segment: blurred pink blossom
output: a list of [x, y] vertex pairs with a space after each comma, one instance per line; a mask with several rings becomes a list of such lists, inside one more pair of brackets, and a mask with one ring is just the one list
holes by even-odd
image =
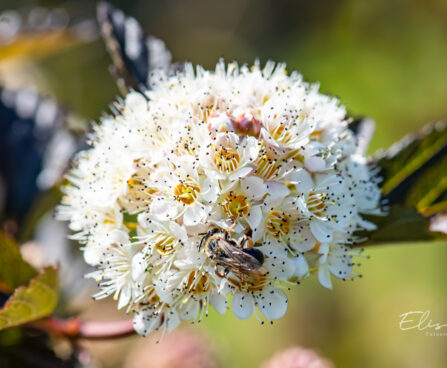
[[268, 361], [263, 364], [261, 368], [335, 368], [334, 364], [328, 360], [321, 357], [314, 351], [310, 349], [306, 349], [299, 347], [293, 347], [286, 350], [280, 352], [276, 354]]
[[216, 368], [218, 365], [215, 355], [208, 339], [197, 333], [191, 332], [185, 329], [179, 329], [169, 334], [165, 335], [158, 344], [155, 338], [145, 338], [130, 352], [125, 361], [124, 368]]

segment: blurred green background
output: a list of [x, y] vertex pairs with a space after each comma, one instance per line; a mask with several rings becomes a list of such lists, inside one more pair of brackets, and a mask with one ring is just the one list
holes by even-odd
[[[407, 133], [429, 122], [447, 119], [447, 0], [333, 0], [299, 1], [263, 0], [191, 1], [187, 0], [135, 1], [110, 1], [139, 20], [146, 31], [165, 40], [176, 61], [188, 60], [211, 68], [219, 58], [251, 63], [256, 59], [288, 62], [288, 70], [298, 69], [308, 81], [320, 82], [322, 91], [339, 97], [353, 115], [372, 117], [378, 125], [370, 152], [389, 145]], [[292, 289], [287, 316], [271, 325], [260, 326], [257, 320], [239, 321], [229, 313], [223, 317], [212, 313], [200, 326], [212, 340], [224, 367], [254, 367], [277, 351], [295, 345], [313, 348], [334, 361], [337, 367], [418, 367], [439, 368], [447, 366], [446, 336], [430, 337], [419, 331], [400, 331], [399, 326], [400, 314], [417, 310], [430, 310], [434, 322], [447, 323], [447, 293], [446, 243], [385, 246], [366, 249], [371, 259], [362, 261], [359, 269], [364, 277], [348, 283], [335, 282], [334, 291], [324, 290], [313, 278]], [[98, 40], [71, 47], [44, 57], [38, 51], [23, 60], [3, 68], [0, 59], [0, 81], [11, 84], [34, 84], [39, 88], [50, 93], [88, 119], [96, 120], [119, 93], [107, 69], [110, 62], [102, 41]], [[75, 16], [94, 17], [95, 1], [36, 1], [0, 0], [0, 10], [24, 8], [37, 5], [62, 7]], [[119, 367], [126, 353], [121, 353], [115, 358], [99, 356], [105, 367]], [[115, 350], [130, 343], [106, 345]]]

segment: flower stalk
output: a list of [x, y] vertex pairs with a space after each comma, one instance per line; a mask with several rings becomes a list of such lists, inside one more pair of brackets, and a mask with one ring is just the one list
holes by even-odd
[[63, 337], [71, 339], [81, 339], [96, 340], [113, 339], [125, 337], [132, 335], [135, 333], [131, 319], [110, 321], [104, 321], [84, 320], [80, 318], [74, 318], [64, 319], [52, 316], [45, 319], [35, 322], [29, 325], [30, 327], [45, 331], [54, 336], [59, 338]]

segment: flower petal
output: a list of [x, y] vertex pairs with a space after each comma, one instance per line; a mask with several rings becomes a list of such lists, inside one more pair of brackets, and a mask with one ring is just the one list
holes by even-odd
[[188, 226], [193, 226], [197, 224], [205, 217], [206, 213], [204, 206], [198, 203], [194, 203], [194, 204], [188, 207], [185, 212], [183, 216], [183, 220], [185, 225]]
[[228, 303], [226, 295], [219, 293], [213, 293], [210, 298], [210, 302], [211, 304], [218, 313], [224, 315], [228, 307]]
[[284, 316], [287, 310], [288, 302], [287, 297], [283, 291], [279, 289], [273, 288], [266, 288], [262, 293], [257, 299], [258, 307], [261, 313], [269, 319], [278, 319]]
[[168, 334], [170, 332], [177, 327], [180, 323], [180, 319], [177, 313], [171, 309], [167, 313], [166, 311], [165, 316], [167, 319], [166, 323], [167, 325], [167, 330]]
[[316, 245], [316, 240], [310, 229], [308, 225], [300, 225], [298, 229], [296, 229], [296, 235], [295, 233], [291, 235], [291, 245], [294, 249], [299, 251], [304, 252], [311, 250]]
[[235, 315], [240, 319], [246, 319], [250, 317], [253, 312], [254, 308], [254, 302], [253, 297], [249, 294], [240, 293], [236, 293], [233, 297], [232, 304], [232, 308]]
[[206, 201], [210, 202], [214, 202], [217, 199], [219, 190], [217, 180], [213, 180], [209, 178], [208, 178], [203, 182], [202, 187], [201, 198]]
[[308, 264], [304, 256], [302, 255], [298, 255], [294, 260], [295, 269], [294, 276], [299, 277], [297, 278], [301, 280], [309, 275], [309, 269]]
[[144, 254], [141, 252], [139, 252], [133, 257], [132, 262], [132, 267], [131, 272], [132, 278], [135, 282], [136, 281], [140, 280], [143, 276], [144, 275], [147, 268], [147, 262], [146, 262]]
[[246, 217], [246, 219], [251, 229], [256, 229], [261, 222], [263, 216], [262, 215], [262, 211], [260, 207], [258, 206], [254, 206], [252, 207], [251, 207], [249, 212]]
[[129, 304], [131, 297], [131, 287], [130, 285], [126, 285], [120, 290], [120, 294], [118, 304], [117, 309], [120, 309]]
[[181, 304], [181, 308], [179, 312], [179, 316], [181, 320], [188, 320], [195, 319], [197, 316], [199, 312], [199, 304], [197, 301], [193, 299], [189, 299], [187, 303], [182, 305]]
[[321, 221], [316, 220], [312, 220], [310, 224], [310, 229], [312, 233], [319, 242], [328, 242], [332, 241], [333, 236], [333, 232], [331, 228], [325, 223]]
[[275, 202], [279, 202], [280, 201], [290, 193], [290, 190], [283, 184], [275, 182], [268, 182], [267, 185], [267, 191], [268, 195], [265, 200], [264, 202], [268, 207], [273, 206], [274, 201]]
[[261, 178], [253, 176], [249, 177], [247, 177], [241, 180], [241, 189], [242, 191], [248, 198], [253, 199], [260, 199], [266, 194], [267, 190], [267, 186]]
[[171, 222], [173, 221], [169, 222], [169, 228], [172, 234], [177, 238], [182, 241], [186, 241], [188, 237], [187, 238], [187, 233], [184, 227], [175, 222]]
[[248, 174], [254, 169], [248, 166], [244, 166], [233, 173], [227, 178], [231, 181], [232, 181], [240, 179], [248, 175]]
[[161, 220], [171, 219], [176, 217], [177, 213], [177, 207], [175, 203], [169, 200], [164, 197], [160, 197], [155, 199], [152, 203], [150, 207], [150, 212], [154, 215]]
[[246, 145], [243, 150], [243, 154], [244, 158], [246, 158], [250, 161], [254, 161], [257, 157], [259, 153], [259, 147], [257, 139], [249, 136], [246, 140]]
[[327, 169], [325, 160], [321, 157], [315, 156], [314, 156], [307, 158], [305, 161], [305, 165], [306, 169], [312, 172], [316, 172], [323, 171]]
[[99, 264], [103, 257], [104, 247], [98, 247], [97, 245], [93, 244], [87, 244], [84, 248], [84, 254], [83, 252], [84, 259], [86, 263], [92, 266], [98, 265]]
[[136, 332], [141, 335], [145, 336], [153, 331], [160, 326], [161, 322], [161, 316], [155, 314], [150, 310], [143, 310], [134, 314], [133, 322], [133, 326]]
[[330, 192], [332, 194], [337, 194], [344, 193], [346, 189], [346, 186], [344, 181], [342, 177], [338, 175], [332, 174], [320, 174], [316, 175], [316, 187], [319, 188], [326, 190], [327, 190], [328, 187]]
[[320, 265], [318, 269], [318, 278], [321, 285], [329, 289], [332, 289], [332, 285], [329, 271], [326, 265]]
[[147, 99], [141, 93], [137, 92], [131, 92], [126, 96], [125, 101], [125, 103], [126, 107], [132, 110], [137, 113], [144, 113], [147, 109]]
[[263, 220], [261, 221], [257, 227], [253, 228], [252, 235], [252, 239], [255, 243], [262, 239], [264, 235], [264, 229], [265, 229]]
[[303, 193], [308, 193], [314, 186], [314, 184], [312, 178], [308, 172], [304, 169], [301, 168], [296, 171], [292, 176], [292, 180], [295, 184], [298, 190], [299, 191]]

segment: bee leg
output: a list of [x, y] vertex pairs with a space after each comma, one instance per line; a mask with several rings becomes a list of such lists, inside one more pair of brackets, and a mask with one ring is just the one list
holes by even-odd
[[224, 278], [224, 275], [220, 273], [220, 272], [216, 270], [216, 272], [215, 272], [218, 277], [220, 278]]
[[236, 227], [237, 223], [234, 217], [230, 217], [232, 218], [230, 219], [232, 223], [230, 227], [226, 230], [227, 234], [231, 233], [234, 229]]
[[221, 273], [222, 269], [220, 266], [218, 270], [218, 268], [216, 268], [215, 272], [217, 276], [221, 278], [225, 278], [226, 274], [226, 270], [227, 269], [223, 268], [223, 274], [222, 271]]
[[243, 249], [249, 248], [253, 248], [254, 244], [252, 238], [247, 235], [244, 235], [242, 238], [241, 242], [240, 240], [240, 247]]

